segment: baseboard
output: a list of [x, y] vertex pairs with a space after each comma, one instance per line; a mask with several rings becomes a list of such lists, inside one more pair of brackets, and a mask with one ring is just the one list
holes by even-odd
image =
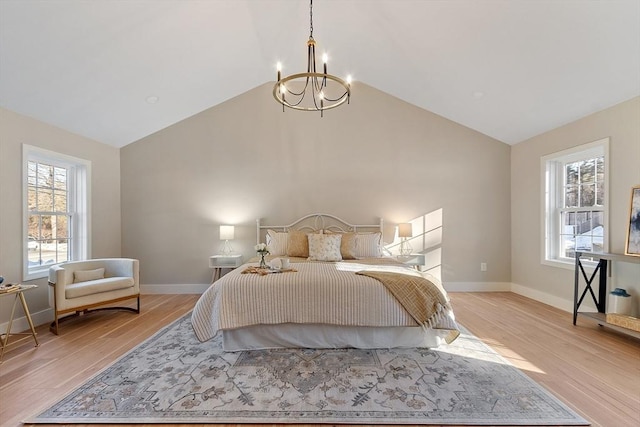
[[573, 313], [573, 299], [570, 300], [553, 295], [528, 287], [513, 283], [511, 287], [511, 291], [517, 294], [527, 297], [570, 313]]
[[140, 287], [141, 294], [202, 294], [205, 290], [211, 286], [210, 284], [141, 284]]
[[[573, 312], [573, 300], [569, 300], [552, 295], [547, 293], [514, 283], [504, 282], [447, 282], [443, 284], [447, 292], [512, 292], [532, 299], [568, 312]], [[202, 294], [211, 284], [158, 284], [156, 285], [140, 285], [142, 294]], [[50, 323], [53, 319], [53, 310], [49, 308], [32, 314], [31, 315], [33, 322], [36, 326]], [[22, 317], [14, 319], [12, 329], [14, 332], [27, 331], [29, 327], [26, 317]], [[9, 322], [0, 323], [0, 330], [6, 331]]]
[[446, 282], [442, 284], [447, 292], [507, 292], [511, 290], [511, 283], [507, 282]]
[[[34, 326], [39, 326], [44, 324], [48, 324], [52, 322], [54, 318], [53, 309], [49, 308], [38, 312], [32, 313], [31, 312], [31, 316]], [[12, 328], [11, 329], [14, 333], [28, 331], [29, 329], [29, 325], [26, 316], [21, 316], [23, 317], [18, 317], [13, 320]], [[3, 322], [5, 323], [0, 324], [0, 329], [3, 333], [7, 330], [8, 322]], [[9, 339], [9, 345], [13, 340], [14, 339]]]

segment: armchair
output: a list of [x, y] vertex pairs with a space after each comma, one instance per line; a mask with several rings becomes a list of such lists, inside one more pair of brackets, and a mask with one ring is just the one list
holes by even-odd
[[[66, 314], [75, 312], [75, 316], [97, 310], [108, 309], [128, 310], [136, 313], [140, 313], [139, 263], [138, 259], [118, 258], [107, 258], [63, 263], [53, 266], [49, 269], [49, 298], [50, 304], [54, 309], [54, 319], [49, 328], [54, 334], [58, 335], [59, 322], [73, 316], [60, 317]], [[137, 298], [137, 308], [127, 307], [111, 307], [95, 308], [103, 305], [115, 303], [133, 298]]]

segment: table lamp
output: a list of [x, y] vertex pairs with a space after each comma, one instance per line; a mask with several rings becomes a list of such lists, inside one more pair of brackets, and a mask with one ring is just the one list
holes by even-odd
[[400, 254], [403, 256], [407, 256], [411, 254], [412, 248], [410, 244], [407, 239], [408, 238], [412, 237], [412, 223], [399, 223], [398, 226], [398, 235], [401, 239], [400, 250]]
[[222, 250], [222, 254], [227, 255], [232, 254], [233, 250], [228, 240], [234, 240], [234, 225], [220, 225], [220, 240], [224, 240], [225, 242]]

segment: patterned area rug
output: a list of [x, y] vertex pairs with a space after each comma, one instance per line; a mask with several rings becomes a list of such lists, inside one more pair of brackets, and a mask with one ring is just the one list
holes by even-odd
[[220, 338], [202, 344], [195, 338], [188, 314], [160, 331], [50, 408], [27, 423], [329, 423], [386, 424], [543, 425], [589, 425], [586, 421], [466, 331], [451, 345], [436, 350], [416, 349], [364, 350], [349, 349], [329, 350], [288, 349], [226, 353], [222, 351]]

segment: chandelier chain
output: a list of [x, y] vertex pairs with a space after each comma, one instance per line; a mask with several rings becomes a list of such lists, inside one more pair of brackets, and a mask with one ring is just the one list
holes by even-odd
[[313, 0], [310, 0], [310, 39], [313, 39], [313, 10], [312, 12], [313, 4]]

